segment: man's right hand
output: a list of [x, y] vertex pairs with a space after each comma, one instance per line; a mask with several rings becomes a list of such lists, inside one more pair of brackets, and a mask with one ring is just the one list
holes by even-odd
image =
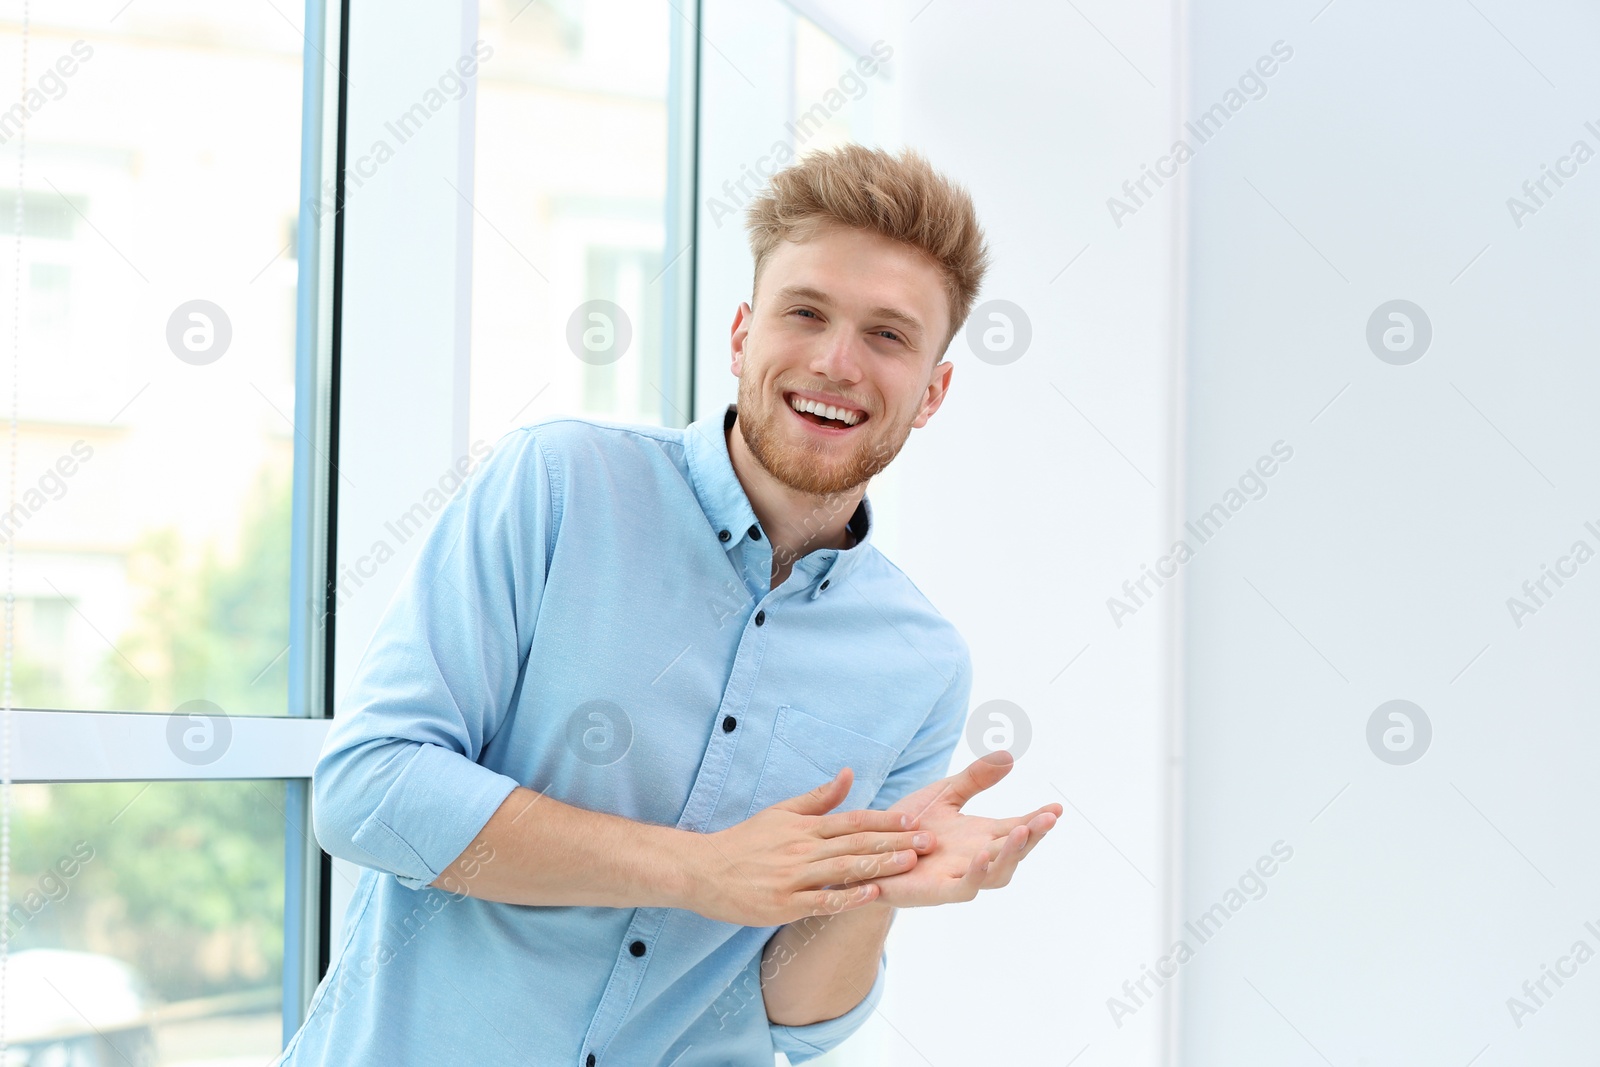
[[724, 830], [691, 836], [693, 846], [684, 857], [685, 907], [711, 919], [755, 927], [779, 926], [810, 915], [831, 914], [867, 905], [878, 896], [879, 886], [869, 885], [856, 889], [829, 888], [862, 879], [902, 873], [913, 869], [919, 854], [931, 851], [937, 843], [930, 832], [915, 829], [916, 818], [903, 813], [864, 809], [828, 814], [849, 792], [853, 773], [847, 766], [830, 782], [769, 807]]

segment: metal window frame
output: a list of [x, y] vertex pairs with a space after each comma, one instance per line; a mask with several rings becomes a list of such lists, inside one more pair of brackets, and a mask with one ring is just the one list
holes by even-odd
[[701, 2], [697, 0], [684, 6], [671, 21], [667, 113], [668, 172], [665, 194], [665, 252], [674, 257], [662, 271], [664, 344], [661, 351], [662, 425], [686, 426], [695, 419], [695, 367], [696, 290], [699, 160]]
[[[312, 823], [311, 774], [332, 714], [336, 596], [331, 577], [338, 510], [336, 463], [338, 435], [346, 136], [349, 0], [306, 0], [306, 51], [303, 63], [301, 191], [298, 232], [300, 273], [297, 280], [295, 425], [306, 429], [296, 435], [292, 517], [289, 718], [284, 723], [314, 731], [316, 748], [294, 754], [304, 759], [286, 785], [285, 880], [282, 1039], [285, 1046], [303, 1022], [313, 992], [327, 968], [329, 958], [331, 859], [317, 844]], [[334, 188], [334, 212], [323, 212], [322, 190]], [[328, 59], [336, 56], [331, 93]]]

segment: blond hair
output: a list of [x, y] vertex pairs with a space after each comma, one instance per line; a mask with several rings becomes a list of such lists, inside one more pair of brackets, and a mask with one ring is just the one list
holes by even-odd
[[914, 247], [932, 261], [943, 277], [951, 324], [939, 352], [940, 359], [968, 316], [990, 260], [968, 191], [938, 174], [921, 154], [907, 147], [897, 155], [851, 142], [830, 150], [812, 150], [795, 164], [773, 175], [766, 190], [751, 203], [745, 219], [754, 260], [753, 303], [763, 265], [782, 240], [804, 242], [829, 224], [867, 230]]

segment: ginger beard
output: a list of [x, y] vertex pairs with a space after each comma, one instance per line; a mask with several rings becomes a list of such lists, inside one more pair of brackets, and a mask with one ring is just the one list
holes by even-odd
[[736, 423], [751, 455], [774, 479], [796, 491], [820, 498], [850, 492], [888, 466], [906, 441], [912, 428], [909, 419], [901, 428], [891, 424], [872, 432], [883, 417], [874, 413], [852, 436], [860, 440], [831, 442], [819, 439], [804, 445], [793, 444], [795, 433], [778, 421], [794, 418], [783, 395], [786, 389], [777, 389], [769, 399], [762, 394], [754, 373], [745, 373], [739, 379]]

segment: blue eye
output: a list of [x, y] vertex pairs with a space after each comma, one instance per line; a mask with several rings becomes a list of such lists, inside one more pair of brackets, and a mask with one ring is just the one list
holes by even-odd
[[879, 331], [879, 335], [887, 335], [898, 341], [902, 340], [899, 336], [894, 334], [893, 331], [883, 330]]

